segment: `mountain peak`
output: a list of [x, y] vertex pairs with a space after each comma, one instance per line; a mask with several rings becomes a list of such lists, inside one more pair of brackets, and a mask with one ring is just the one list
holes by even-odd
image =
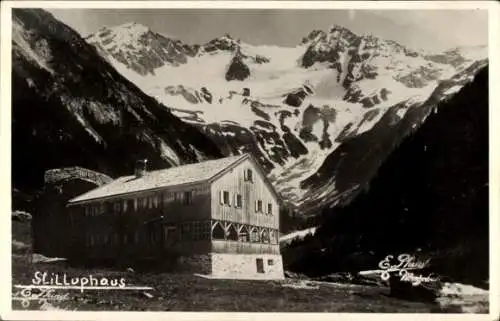
[[213, 39], [206, 43], [203, 47], [206, 52], [225, 51], [235, 51], [240, 45], [240, 40], [235, 39], [229, 34], [227, 33], [222, 36]]
[[134, 22], [131, 22], [113, 27], [107, 30], [111, 30], [115, 35], [119, 37], [121, 36], [123, 40], [127, 41], [131, 41], [136, 40], [147, 34], [151, 32], [150, 28], [141, 24]]

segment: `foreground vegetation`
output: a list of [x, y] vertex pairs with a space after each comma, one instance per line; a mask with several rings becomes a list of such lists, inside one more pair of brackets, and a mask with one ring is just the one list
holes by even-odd
[[[68, 277], [105, 277], [109, 279], [124, 278], [127, 286], [148, 286], [153, 290], [86, 290], [82, 293], [78, 290], [56, 290], [53, 294], [66, 296], [64, 301], [50, 301], [46, 304], [32, 300], [28, 306], [23, 306], [21, 301], [13, 299], [13, 309], [56, 309], [86, 311], [193, 311], [230, 312], [397, 312], [401, 313], [464, 312], [463, 305], [443, 305], [436, 302], [419, 302], [403, 300], [389, 296], [389, 289], [378, 282], [364, 285], [354, 284], [342, 281], [319, 282], [306, 279], [299, 276], [280, 281], [214, 280], [190, 274], [139, 273], [129, 269], [112, 269], [71, 267], [64, 261], [48, 263], [36, 263], [31, 252], [30, 223], [13, 221], [12, 230], [12, 285], [32, 285], [35, 271], [60, 274], [66, 273]], [[467, 312], [477, 312], [486, 313], [488, 309], [488, 297], [483, 297]], [[13, 297], [20, 297], [20, 289], [12, 287]]]

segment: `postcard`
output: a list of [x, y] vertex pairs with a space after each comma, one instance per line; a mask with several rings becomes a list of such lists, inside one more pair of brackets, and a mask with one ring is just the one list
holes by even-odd
[[11, 180], [4, 180], [5, 213], [5, 298], [2, 319], [215, 318], [272, 318], [381, 317], [442, 317], [492, 320], [499, 317], [498, 238], [498, 150], [494, 148], [498, 97], [489, 65], [498, 55], [497, 3], [489, 2], [398, 2], [127, 2], [19, 2], [2, 2], [2, 148], [7, 156], [2, 167]]

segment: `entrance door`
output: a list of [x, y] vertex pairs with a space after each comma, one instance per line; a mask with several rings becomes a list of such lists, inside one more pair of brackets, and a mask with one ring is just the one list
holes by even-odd
[[262, 258], [258, 258], [257, 260], [256, 258], [256, 262], [257, 272], [260, 273], [264, 273], [264, 265], [263, 260]]

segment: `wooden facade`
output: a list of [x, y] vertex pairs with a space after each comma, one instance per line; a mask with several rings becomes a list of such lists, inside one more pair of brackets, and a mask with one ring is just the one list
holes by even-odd
[[74, 203], [68, 205], [72, 234], [71, 246], [73, 255], [86, 259], [109, 259], [113, 260], [140, 259], [158, 259], [175, 256], [186, 257], [216, 253], [242, 255], [258, 254], [279, 255], [279, 201], [277, 195], [256, 162], [249, 156], [242, 156], [229, 166], [216, 174], [208, 180], [178, 185], [149, 188], [131, 193], [106, 196]]

